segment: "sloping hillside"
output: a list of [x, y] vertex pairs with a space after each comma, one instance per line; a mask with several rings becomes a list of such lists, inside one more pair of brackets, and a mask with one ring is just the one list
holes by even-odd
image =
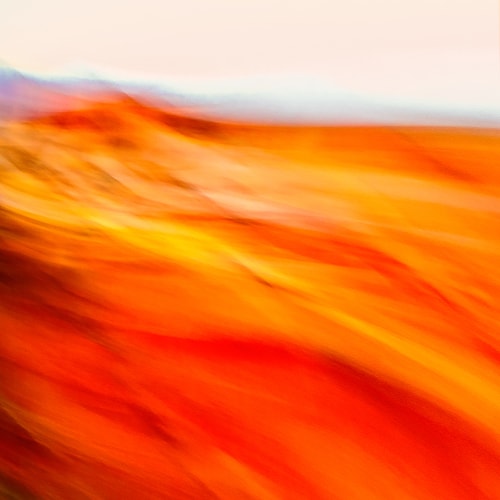
[[294, 499], [487, 499], [499, 493], [500, 441], [500, 368], [499, 361], [500, 135], [487, 130], [369, 127], [286, 127], [217, 122], [120, 98], [5, 126], [0, 136], [0, 467], [6, 490], [37, 498]]

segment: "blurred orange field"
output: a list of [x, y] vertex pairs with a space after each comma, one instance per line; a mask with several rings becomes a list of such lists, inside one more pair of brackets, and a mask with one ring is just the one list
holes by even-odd
[[500, 257], [500, 132], [493, 130], [415, 127], [297, 127], [215, 122], [150, 108], [128, 98], [21, 122], [4, 124], [0, 136], [0, 441], [1, 498], [74, 499], [371, 500], [500, 499]]

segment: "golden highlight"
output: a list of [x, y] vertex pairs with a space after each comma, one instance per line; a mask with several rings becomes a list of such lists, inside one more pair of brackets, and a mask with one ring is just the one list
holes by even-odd
[[499, 364], [500, 134], [491, 130], [384, 127], [291, 127], [217, 123], [152, 109], [128, 99], [4, 126], [0, 138], [0, 479], [2, 498], [77, 499], [381, 499], [494, 499], [500, 497], [500, 373]]

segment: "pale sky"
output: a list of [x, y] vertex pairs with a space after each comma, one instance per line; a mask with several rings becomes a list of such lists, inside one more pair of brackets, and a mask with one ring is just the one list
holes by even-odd
[[339, 88], [367, 95], [388, 96], [396, 100], [433, 101], [453, 104], [462, 101], [485, 106], [498, 95], [500, 87], [500, 17], [498, 0], [136, 0], [1, 0], [0, 5], [0, 58], [21, 70], [59, 73], [83, 66], [165, 79], [198, 79], [297, 74], [318, 78]]

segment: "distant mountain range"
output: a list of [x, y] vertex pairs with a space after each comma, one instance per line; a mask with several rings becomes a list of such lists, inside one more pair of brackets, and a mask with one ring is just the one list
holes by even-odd
[[50, 78], [27, 74], [6, 66], [0, 69], [0, 119], [15, 119], [57, 111], [79, 108], [90, 100], [114, 97], [119, 93], [128, 94], [143, 100], [153, 100], [156, 106], [167, 107], [193, 108], [198, 114], [211, 118], [265, 122], [326, 124], [345, 123], [384, 124], [399, 123], [437, 125], [471, 125], [500, 127], [500, 113], [494, 110], [480, 113], [437, 109], [433, 106], [421, 107], [391, 103], [359, 96], [342, 91], [320, 81], [305, 78], [299, 79], [265, 77], [242, 79], [221, 83], [216, 81], [209, 84], [201, 81], [187, 84], [174, 79], [169, 83], [162, 80], [151, 81], [128, 78], [119, 79], [101, 76], [97, 73], [89, 72], [85, 75], [69, 75]]

